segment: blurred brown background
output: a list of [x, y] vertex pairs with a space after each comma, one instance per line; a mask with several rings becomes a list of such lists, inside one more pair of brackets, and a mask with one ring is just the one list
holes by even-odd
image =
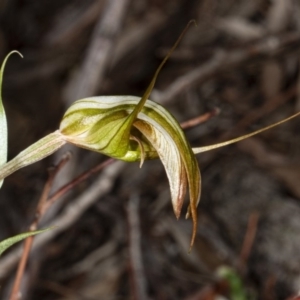
[[[58, 128], [62, 115], [74, 100], [93, 95], [142, 95], [159, 63], [190, 19], [195, 19], [198, 27], [192, 26], [160, 75], [151, 99], [162, 103], [181, 123], [217, 108], [221, 113], [201, 125], [185, 131], [192, 145], [209, 145], [252, 131], [287, 117], [300, 109], [299, 89], [300, 27], [300, 3], [296, 0], [223, 0], [97, 0], [41, 0], [1, 0], [0, 54], [2, 60], [10, 50], [19, 50], [24, 56], [24, 60], [15, 55], [10, 58], [5, 71], [3, 93], [9, 128], [9, 158], [13, 157], [30, 144]], [[39, 240], [39, 246], [33, 251], [22, 287], [23, 299], [80, 299], [84, 300], [159, 299], [209, 300], [221, 295], [230, 300], [226, 279], [223, 283], [216, 274], [218, 267], [227, 265], [236, 270], [248, 295], [245, 299], [293, 299], [300, 287], [300, 144], [299, 140], [300, 120], [296, 119], [249, 140], [198, 156], [203, 178], [202, 196], [199, 208], [199, 223], [196, 242], [190, 255], [188, 249], [191, 232], [191, 221], [182, 218], [177, 222], [172, 211], [167, 177], [159, 160], [146, 162], [141, 170], [137, 164], [118, 163], [91, 177], [63, 197], [45, 218], [42, 225], [53, 224], [59, 227]], [[0, 239], [25, 231], [34, 217], [35, 207], [47, 178], [47, 168], [58, 161], [67, 149], [73, 152], [72, 159], [56, 179], [53, 191], [105, 159], [102, 155], [69, 147], [42, 161], [19, 171], [6, 179], [0, 195]], [[15, 248], [0, 259], [1, 299], [7, 299], [17, 258]]]

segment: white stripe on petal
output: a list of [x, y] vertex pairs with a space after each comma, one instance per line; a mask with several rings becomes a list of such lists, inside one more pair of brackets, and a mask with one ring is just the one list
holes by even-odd
[[[141, 131], [144, 135], [150, 142], [157, 152], [165, 168], [169, 182], [170, 186], [173, 209], [175, 214], [177, 218], [179, 218], [187, 186], [187, 179], [184, 165], [182, 161], [181, 156], [177, 147], [174, 141], [166, 131], [158, 124], [155, 126], [152, 125], [153, 121], [145, 123], [147, 122], [140, 120], [134, 121], [134, 126]], [[147, 116], [143, 115], [146, 120]]]

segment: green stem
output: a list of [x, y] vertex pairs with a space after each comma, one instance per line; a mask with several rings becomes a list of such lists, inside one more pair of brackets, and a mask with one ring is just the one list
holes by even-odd
[[14, 158], [0, 167], [0, 181], [16, 171], [24, 167], [34, 163], [50, 155], [63, 146], [66, 142], [64, 139], [62, 134], [58, 130], [41, 139], [27, 148], [21, 152]]

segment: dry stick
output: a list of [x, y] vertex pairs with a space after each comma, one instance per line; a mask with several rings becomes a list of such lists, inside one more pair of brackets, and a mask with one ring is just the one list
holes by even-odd
[[70, 79], [67, 89], [66, 101], [68, 105], [72, 103], [75, 100], [80, 98], [94, 95], [101, 83], [105, 72], [110, 60], [115, 39], [119, 31], [121, 30], [124, 18], [130, 0], [110, 0], [106, 2], [106, 7], [103, 14], [99, 19], [96, 25], [84, 60], [76, 77]]
[[211, 111], [199, 116], [184, 122], [180, 123], [180, 125], [182, 129], [187, 129], [196, 126], [200, 124], [202, 124], [206, 122], [213, 117], [219, 114], [220, 110], [217, 108], [215, 108], [215, 109]]
[[57, 199], [61, 197], [76, 186], [77, 185], [87, 179], [94, 174], [97, 173], [117, 160], [110, 158], [91, 169], [85, 172], [77, 177], [67, 184], [62, 187], [52, 195], [51, 195], [46, 203], [45, 202], [44, 210], [47, 210]]
[[184, 75], [178, 78], [165, 90], [161, 92], [157, 91], [152, 93], [152, 99], [160, 103], [165, 104], [177, 98], [175, 97], [192, 86], [210, 78], [220, 72], [236, 66], [252, 58], [262, 55], [273, 55], [278, 54], [278, 52], [289, 46], [297, 45], [300, 41], [300, 32], [294, 32], [283, 36], [275, 36], [265, 37], [255, 44], [248, 47], [236, 50], [232, 50], [228, 51], [219, 49], [213, 57], [206, 63], [196, 68]]
[[[75, 222], [84, 212], [87, 209], [99, 199], [99, 195], [102, 195], [109, 191], [112, 186], [115, 179], [118, 175], [120, 171], [124, 164], [120, 162], [117, 162], [112, 165], [108, 166], [106, 164], [107, 162], [102, 163], [107, 166], [99, 177], [90, 187], [86, 189], [86, 191], [75, 199], [64, 209], [63, 213], [56, 218], [52, 222], [49, 226], [53, 226], [57, 228], [51, 231], [46, 232], [41, 235], [36, 237], [35, 242], [33, 245], [33, 250], [35, 250], [43, 245], [65, 230]], [[16, 249], [12, 251], [7, 255], [0, 260], [0, 279], [4, 277], [15, 265], [18, 262], [21, 255], [21, 247], [17, 247]], [[50, 199], [53, 197], [56, 195], [53, 195]]]
[[248, 223], [246, 232], [243, 243], [241, 252], [240, 253], [238, 264], [238, 269], [242, 271], [244, 271], [245, 268], [251, 252], [256, 234], [259, 218], [259, 213], [257, 212], [252, 212], [248, 220]]
[[[43, 207], [45, 206], [47, 199], [49, 193], [55, 177], [61, 168], [66, 164], [70, 157], [69, 153], [62, 158], [62, 159], [56, 167], [49, 169], [49, 177], [46, 183], [39, 201], [38, 204], [36, 213], [35, 218], [30, 227], [30, 231], [34, 231], [38, 229], [37, 228], [39, 222], [43, 215], [46, 211]], [[24, 247], [21, 259], [18, 266], [17, 272], [11, 293], [10, 300], [17, 300], [21, 297], [19, 292], [21, 283], [24, 273], [33, 241], [33, 235], [32, 237], [27, 238], [24, 243]]]
[[133, 300], [144, 300], [148, 299], [147, 292], [146, 280], [143, 262], [142, 256], [141, 243], [140, 221], [139, 214], [139, 200], [140, 200], [138, 195], [131, 195], [128, 203], [127, 212], [129, 228], [129, 253], [131, 276], [133, 295]]

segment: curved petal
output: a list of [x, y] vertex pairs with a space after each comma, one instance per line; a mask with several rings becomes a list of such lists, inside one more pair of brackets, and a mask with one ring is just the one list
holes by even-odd
[[187, 217], [192, 216], [193, 224], [193, 232], [191, 242], [191, 247], [193, 243], [196, 235], [197, 223], [197, 213], [196, 209], [200, 199], [200, 195], [201, 179], [200, 172], [197, 160], [190, 145], [189, 144], [182, 129], [179, 124], [173, 116], [164, 108], [160, 105], [152, 101], [148, 100], [143, 108], [141, 112], [138, 116], [138, 119], [144, 120], [149, 124], [156, 128], [159, 126], [164, 129], [175, 143], [180, 155], [185, 168], [187, 178], [189, 186], [190, 201], [190, 205], [188, 210]]
[[[135, 144], [130, 138], [132, 127], [127, 124], [135, 107], [141, 98], [134, 97], [134, 101], [127, 101], [129, 96], [99, 96], [76, 101], [66, 112], [60, 125], [60, 131], [65, 137], [66, 141], [87, 149], [99, 152], [115, 158], [127, 161], [136, 161], [140, 160], [140, 151], [134, 146]], [[149, 159], [157, 157], [152, 145], [142, 144], [146, 150], [146, 158]]]
[[172, 203], [174, 212], [177, 218], [179, 218], [183, 203], [184, 198], [186, 194], [187, 184], [187, 180], [185, 168], [178, 149], [174, 141], [166, 131], [162, 127], [158, 126], [154, 126], [142, 120], [136, 120], [133, 125], [140, 130], [153, 146], [157, 152], [165, 168], [169, 182], [170, 186]]
[[[8, 59], [13, 53], [17, 53], [18, 54], [22, 57], [22, 55], [17, 51], [11, 51], [5, 58], [2, 64], [0, 71], [0, 166], [6, 163], [7, 159], [7, 142], [8, 144], [7, 122], [4, 108], [2, 98], [2, 89], [3, 75], [5, 66]], [[3, 180], [1, 180], [0, 183], [0, 189], [3, 183]]]

